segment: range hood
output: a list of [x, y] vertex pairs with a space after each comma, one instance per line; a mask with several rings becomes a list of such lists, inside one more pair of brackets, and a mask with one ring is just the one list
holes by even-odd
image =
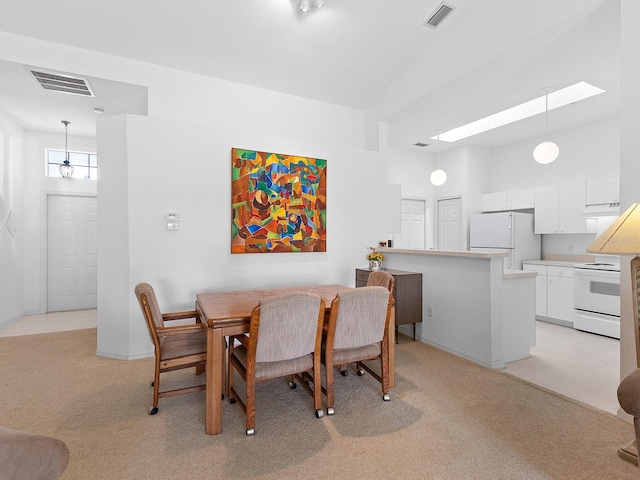
[[606, 204], [599, 204], [587, 205], [583, 213], [583, 218], [594, 218], [599, 217], [614, 216], [616, 217], [620, 215], [620, 203], [608, 203]]

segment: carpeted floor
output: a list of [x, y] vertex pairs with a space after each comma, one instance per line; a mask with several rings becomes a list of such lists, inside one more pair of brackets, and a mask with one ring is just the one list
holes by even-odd
[[[29, 336], [0, 338], [0, 425], [57, 437], [67, 442], [72, 458], [62, 479], [215, 479], [238, 478], [277, 479], [393, 478], [416, 479], [612, 479], [639, 478], [639, 469], [617, 457], [616, 448], [633, 437], [633, 427], [609, 414], [545, 391], [498, 371], [487, 369], [403, 336], [396, 353], [396, 386], [391, 393], [391, 402], [382, 402], [379, 385], [370, 376], [336, 376], [336, 415], [316, 420], [311, 399], [303, 389], [289, 390], [284, 379], [258, 384], [256, 436], [244, 436], [244, 417], [239, 406], [223, 402], [223, 432], [215, 437], [204, 434], [204, 392], [160, 400], [160, 412], [151, 418], [146, 412], [151, 400], [152, 359], [119, 361], [96, 357], [95, 329]], [[194, 382], [192, 371], [170, 373], [168, 383]]]

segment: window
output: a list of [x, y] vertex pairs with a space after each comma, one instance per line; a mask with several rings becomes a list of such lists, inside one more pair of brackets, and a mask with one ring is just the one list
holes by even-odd
[[[75, 152], [69, 151], [69, 159], [70, 165], [74, 167], [72, 178], [96, 180], [98, 175], [97, 154], [86, 152]], [[46, 149], [47, 171], [47, 176], [54, 177], [61, 177], [59, 167], [65, 160], [65, 150]]]

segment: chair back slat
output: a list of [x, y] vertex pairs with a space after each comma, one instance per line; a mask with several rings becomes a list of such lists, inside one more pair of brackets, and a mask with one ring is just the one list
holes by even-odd
[[358, 347], [382, 341], [384, 336], [390, 293], [386, 288], [379, 286], [366, 286], [339, 294], [339, 308], [336, 321], [333, 348], [337, 349]]
[[160, 328], [164, 327], [164, 323], [162, 314], [159, 308], [155, 293], [151, 285], [147, 283], [141, 283], [135, 286], [135, 293], [148, 326], [152, 340], [156, 333], [156, 328]]
[[304, 292], [292, 292], [284, 294], [277, 295], [261, 300], [256, 351], [256, 362], [271, 362], [287, 360], [300, 357], [314, 352], [318, 331], [321, 299], [318, 295]]

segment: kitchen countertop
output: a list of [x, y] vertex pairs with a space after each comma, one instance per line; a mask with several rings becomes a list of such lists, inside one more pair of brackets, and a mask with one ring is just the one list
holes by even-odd
[[584, 263], [586, 262], [572, 261], [548, 260], [524, 260], [522, 264], [546, 265], [547, 266], [560, 266], [573, 267], [577, 264]]
[[505, 269], [503, 273], [503, 279], [514, 279], [519, 278], [534, 277], [539, 274], [535, 271], [529, 271], [519, 270]]
[[484, 258], [501, 258], [506, 257], [510, 254], [503, 252], [482, 253], [466, 251], [450, 250], [422, 249], [403, 249], [382, 247], [377, 249], [379, 251], [383, 253], [393, 253], [410, 254], [425, 255], [442, 256], [461, 257]]

